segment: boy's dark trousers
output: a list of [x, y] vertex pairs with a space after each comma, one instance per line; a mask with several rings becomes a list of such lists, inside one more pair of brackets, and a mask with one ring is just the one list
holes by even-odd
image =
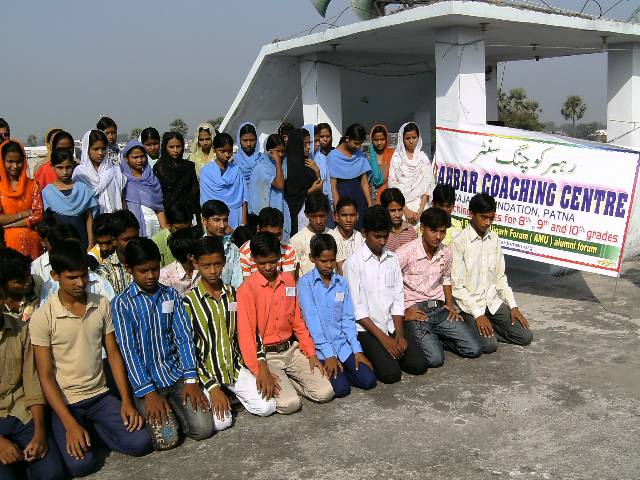
[[533, 339], [533, 331], [524, 328], [517, 320], [513, 326], [511, 320], [511, 312], [508, 306], [503, 303], [493, 315], [487, 308], [484, 313], [490, 321], [494, 330], [494, 335], [490, 337], [483, 337], [479, 333], [475, 319], [472, 315], [461, 312], [465, 322], [470, 328], [481, 342], [483, 347], [483, 353], [487, 354], [495, 352], [498, 347], [498, 342], [507, 343], [523, 346], [529, 345]]

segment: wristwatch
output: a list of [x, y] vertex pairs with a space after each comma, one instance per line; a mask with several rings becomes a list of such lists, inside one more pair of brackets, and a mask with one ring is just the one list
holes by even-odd
[[196, 378], [192, 378], [188, 379], [184, 379], [184, 383], [187, 384], [194, 384], [198, 383], [198, 379]]

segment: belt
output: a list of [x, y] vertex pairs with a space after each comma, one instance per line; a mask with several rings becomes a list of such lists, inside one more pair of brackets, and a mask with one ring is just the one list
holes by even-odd
[[277, 344], [265, 345], [264, 344], [264, 349], [266, 352], [273, 353], [282, 353], [286, 351], [293, 345], [293, 341], [291, 339]]
[[444, 302], [440, 300], [428, 300], [426, 301], [420, 302], [420, 306], [427, 309], [433, 309], [438, 308], [444, 305]]

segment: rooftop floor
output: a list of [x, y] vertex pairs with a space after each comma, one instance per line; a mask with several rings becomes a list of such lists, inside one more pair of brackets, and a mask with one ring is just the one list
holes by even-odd
[[234, 426], [204, 442], [187, 441], [179, 448], [138, 459], [111, 453], [101, 471], [90, 478], [107, 480], [124, 479], [293, 479], [470, 479], [499, 478], [554, 479], [636, 479], [640, 470], [640, 374], [640, 337], [640, 260], [626, 261], [621, 280], [575, 272], [558, 278], [537, 273], [521, 262], [509, 268], [510, 280], [521, 308], [537, 333], [533, 344], [526, 348], [502, 344], [495, 354], [467, 361], [448, 354], [445, 366], [418, 378], [405, 375], [398, 385], [380, 385], [371, 392], [354, 391], [351, 396], [322, 406], [304, 402], [302, 411], [292, 416], [274, 416], [263, 420], [241, 411]]

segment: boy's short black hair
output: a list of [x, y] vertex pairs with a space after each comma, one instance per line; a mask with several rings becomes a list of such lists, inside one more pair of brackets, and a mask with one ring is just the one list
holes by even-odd
[[335, 254], [337, 254], [337, 245], [335, 240], [333, 236], [329, 234], [324, 233], [314, 235], [310, 241], [310, 257], [316, 258], [320, 256], [323, 251], [328, 250], [332, 251]]
[[193, 244], [192, 249], [192, 254], [197, 261], [201, 257], [206, 255], [219, 254], [226, 260], [223, 242], [221, 238], [217, 237], [207, 236], [199, 239]]
[[358, 205], [357, 207], [357, 203], [352, 197], [346, 196], [341, 196], [338, 201], [336, 205], [336, 210], [335, 208], [336, 213], [340, 213], [340, 210], [345, 207], [350, 206], [354, 207], [357, 212]]
[[363, 216], [363, 230], [366, 232], [390, 232], [392, 228], [391, 218], [389, 212], [381, 206], [371, 206], [366, 209]]
[[262, 228], [271, 227], [278, 227], [282, 228], [284, 224], [284, 217], [283, 213], [279, 210], [273, 207], [266, 207], [259, 211], [258, 220], [258, 227]]
[[190, 209], [185, 204], [181, 203], [175, 203], [168, 206], [165, 210], [165, 215], [168, 223], [172, 225], [179, 224], [192, 224], [193, 215]]
[[48, 211], [44, 213], [42, 220], [36, 225], [36, 230], [40, 237], [43, 241], [47, 239], [49, 233], [53, 228], [59, 224], [59, 222], [55, 216]]
[[236, 227], [232, 234], [232, 241], [239, 249], [256, 234], [255, 229], [248, 225], [244, 225]]
[[213, 216], [224, 215], [229, 215], [230, 211], [229, 207], [223, 202], [219, 200], [209, 200], [203, 204], [201, 212], [203, 218], [207, 219]]
[[453, 205], [455, 204], [456, 196], [455, 189], [449, 184], [437, 184], [433, 191], [432, 196], [432, 204], [439, 205], [448, 204]]
[[430, 207], [423, 212], [420, 217], [420, 222], [422, 226], [432, 229], [432, 230], [443, 227], [449, 228], [451, 225], [451, 221], [450, 217], [447, 212], [439, 208], [435, 207]]
[[274, 253], [281, 257], [281, 247], [280, 242], [276, 236], [276, 235], [270, 232], [259, 232], [250, 240], [250, 248], [252, 257], [264, 257]]
[[486, 213], [495, 212], [497, 208], [496, 200], [490, 195], [486, 193], [478, 193], [472, 197], [469, 203], [469, 210], [473, 213]]
[[110, 213], [102, 213], [93, 218], [92, 229], [94, 237], [112, 235], [112, 231], [110, 223], [111, 215]]
[[31, 260], [30, 258], [11, 248], [0, 248], [0, 286], [4, 286], [8, 282], [14, 280], [24, 280], [30, 273]]
[[404, 196], [401, 191], [397, 188], [386, 188], [380, 196], [380, 203], [383, 208], [388, 208], [389, 204], [393, 202], [398, 203], [401, 207], [405, 207], [406, 201]]
[[329, 202], [327, 196], [321, 192], [317, 191], [319, 192], [314, 192], [308, 195], [305, 201], [304, 214], [314, 214], [322, 212], [328, 213], [330, 209]]
[[87, 255], [82, 246], [78, 241], [70, 239], [62, 241], [54, 246], [50, 253], [50, 264], [53, 272], [59, 275], [66, 271], [88, 271]]
[[138, 237], [129, 241], [125, 249], [125, 263], [127, 267], [132, 268], [147, 262], [154, 261], [160, 262], [161, 256], [158, 247], [151, 239], [144, 237]]
[[128, 210], [119, 210], [110, 214], [109, 223], [112, 237], [116, 238], [130, 228], [134, 228], [139, 231], [140, 227], [139, 223], [134, 214]]
[[186, 261], [189, 255], [193, 255], [193, 246], [202, 236], [202, 235], [197, 227], [192, 227], [180, 230], [179, 230], [169, 236], [168, 241], [168, 246], [175, 259], [182, 263]]
[[80, 234], [74, 225], [61, 223], [54, 227], [49, 231], [47, 239], [52, 249], [63, 243], [64, 241], [68, 240], [72, 240], [77, 243], [81, 243], [81, 238]]

